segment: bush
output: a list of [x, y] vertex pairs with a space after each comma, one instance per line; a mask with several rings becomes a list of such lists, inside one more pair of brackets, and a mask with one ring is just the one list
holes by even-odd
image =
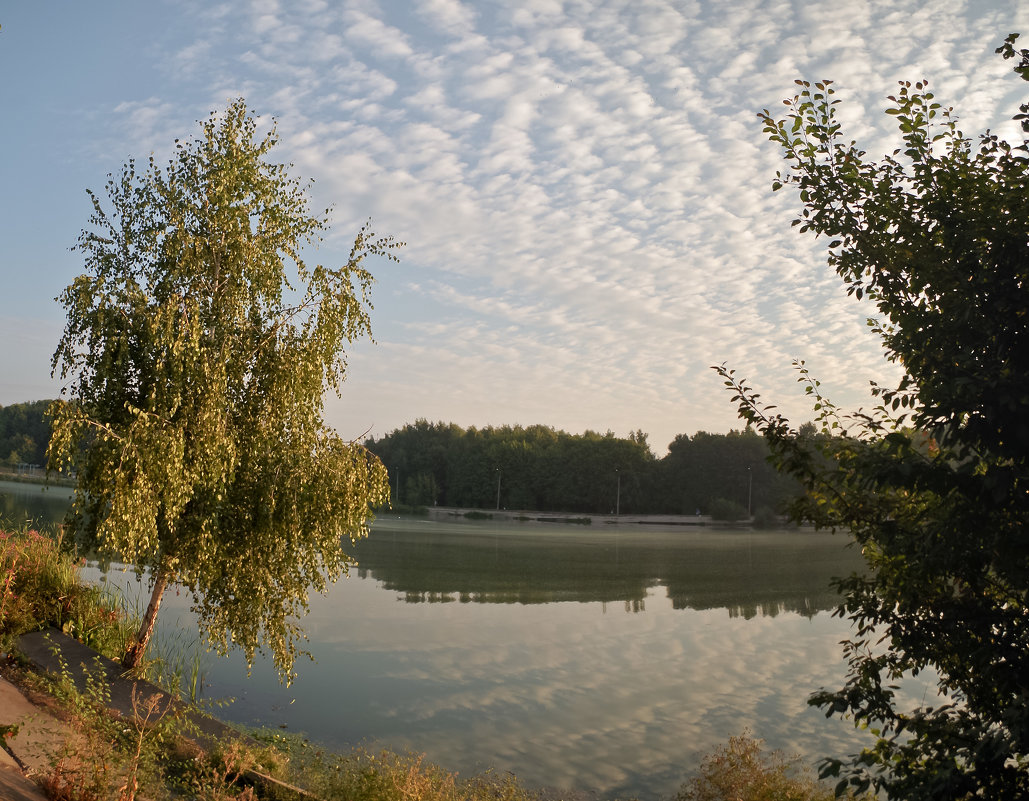
[[268, 742], [285, 756], [292, 779], [299, 780], [302, 776], [305, 789], [318, 798], [357, 801], [511, 801], [538, 801], [539, 794], [524, 788], [512, 774], [488, 772], [462, 780], [458, 776], [427, 760], [424, 754], [400, 753], [388, 750], [373, 752], [360, 748], [344, 755], [314, 747], [305, 739], [272, 731], [256, 732], [258, 739]]
[[832, 801], [835, 797], [833, 789], [820, 783], [810, 776], [810, 772], [800, 767], [798, 758], [788, 758], [781, 751], [763, 752], [763, 741], [753, 738], [747, 731], [741, 735], [730, 737], [728, 742], [703, 760], [699, 774], [680, 789], [675, 801]]
[[772, 529], [779, 528], [782, 524], [780, 517], [773, 509], [767, 506], [760, 506], [755, 512], [752, 519], [752, 524], [754, 528], [761, 529]]
[[714, 520], [730, 522], [735, 522], [748, 517], [747, 510], [738, 503], [722, 498], [716, 498], [711, 503], [709, 509], [709, 515]]

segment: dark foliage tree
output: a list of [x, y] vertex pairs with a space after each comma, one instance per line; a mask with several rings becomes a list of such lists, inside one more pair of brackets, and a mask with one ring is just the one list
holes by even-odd
[[[1029, 342], [1029, 153], [1025, 142], [1011, 145], [989, 131], [974, 139], [962, 134], [952, 113], [938, 105], [925, 83], [902, 83], [887, 112], [898, 121], [903, 144], [877, 162], [841, 136], [832, 85], [801, 83], [784, 119], [761, 113], [765, 129], [790, 164], [772, 187], [795, 186], [803, 203], [799, 230], [829, 237], [829, 262], [854, 296], [871, 298], [882, 316], [876, 324], [888, 356], [906, 371], [898, 388], [873, 387], [880, 404], [870, 412], [842, 416], [800, 364], [801, 377], [815, 401], [822, 433], [796, 432], [728, 369], [720, 368], [744, 418], [764, 433], [779, 466], [804, 480], [808, 493], [796, 511], [821, 526], [851, 530], [867, 556], [871, 572], [841, 581], [838, 613], [854, 621], [854, 633], [844, 647], [850, 670], [843, 689], [816, 693], [811, 700], [830, 714], [848, 715], [877, 733], [877, 741], [847, 765], [829, 760], [822, 774], [842, 776], [839, 789], [874, 786], [894, 799], [1029, 798]], [[940, 697], [914, 709], [901, 708], [897, 687], [905, 675], [935, 670]], [[1029, 51], [1015, 51], [1013, 34], [997, 52], [1019, 59], [1018, 74], [1029, 80]]]
[[433, 505], [491, 508], [499, 507], [537, 511], [568, 511], [595, 514], [695, 513], [697, 509], [709, 515], [714, 499], [728, 499], [744, 510], [780, 510], [797, 491], [795, 480], [778, 475], [768, 463], [768, 445], [754, 430], [721, 434], [680, 435], [670, 444], [668, 455], [659, 460], [651, 453], [645, 432], [635, 431], [624, 438], [590, 431], [574, 435], [542, 425], [492, 427], [463, 429], [456, 425], [419, 420], [365, 445], [383, 460], [390, 472], [394, 501], [406, 505]]
[[46, 449], [49, 443], [51, 434], [51, 426], [47, 411], [52, 401], [43, 400], [23, 403], [16, 403], [0, 408], [0, 463], [14, 467], [22, 463], [41, 465], [46, 464]]

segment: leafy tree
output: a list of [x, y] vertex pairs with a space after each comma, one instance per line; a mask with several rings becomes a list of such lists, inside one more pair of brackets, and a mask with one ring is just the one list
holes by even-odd
[[165, 586], [174, 581], [190, 590], [202, 626], [220, 652], [237, 645], [251, 661], [257, 648], [269, 648], [282, 675], [290, 677], [302, 631], [295, 619], [306, 610], [310, 587], [320, 591], [348, 569], [340, 538], [366, 535], [370, 506], [388, 498], [385, 468], [362, 445], [342, 441], [322, 420], [325, 384], [338, 392], [346, 374], [343, 344], [369, 332], [367, 256], [391, 256], [398, 243], [362, 228], [343, 267], [308, 266], [300, 252], [327, 228], [327, 214], [310, 214], [307, 187], [267, 157], [278, 138], [274, 129], [260, 137], [242, 98], [202, 123], [199, 138], [177, 143], [176, 155], [162, 171], [152, 159], [141, 173], [131, 160], [105, 186], [110, 210], [90, 191], [94, 211], [78, 242], [87, 268], [58, 298], [67, 310], [67, 325], [54, 357], [54, 369], [70, 382], [71, 403], [56, 406], [49, 467], [76, 466], [79, 478], [70, 520], [79, 541], [150, 571], [153, 591], [146, 617], [122, 662], [133, 666], [146, 650]]
[[[936, 102], [926, 83], [902, 83], [887, 112], [898, 120], [903, 144], [878, 162], [841, 137], [833, 88], [829, 81], [801, 86], [781, 121], [767, 111], [760, 115], [770, 139], [782, 148], [790, 168], [779, 174], [773, 188], [796, 186], [804, 206], [796, 226], [829, 237], [829, 262], [853, 294], [871, 298], [882, 316], [876, 324], [889, 358], [906, 370], [898, 388], [873, 387], [880, 404], [873, 411], [844, 416], [822, 396], [819, 384], [798, 366], [820, 416], [822, 434], [798, 433], [728, 370], [721, 368], [742, 416], [763, 431], [780, 466], [805, 480], [809, 492], [797, 511], [819, 525], [851, 530], [868, 558], [871, 573], [842, 580], [839, 613], [853, 620], [856, 632], [844, 646], [850, 673], [843, 689], [816, 693], [811, 699], [828, 713], [847, 715], [878, 732], [878, 740], [846, 767], [831, 759], [823, 765], [823, 775], [843, 775], [838, 788], [874, 786], [891, 797], [908, 799], [1029, 798], [1029, 397], [1029, 150], [1024, 142], [1013, 146], [989, 132], [973, 140], [958, 129], [954, 115]], [[930, 668], [938, 674], [939, 701], [909, 710], [900, 708], [897, 691], [900, 678]], [[1019, 74], [1029, 80], [1029, 51], [1015, 51], [1013, 34], [997, 52], [1020, 59]]]
[[661, 479], [664, 484], [664, 506], [669, 512], [693, 515], [698, 508], [702, 513], [715, 515], [711, 504], [717, 499], [726, 500], [743, 509], [742, 517], [747, 517], [748, 504], [751, 511], [762, 505], [781, 509], [797, 492], [796, 483], [776, 472], [768, 462], [768, 445], [758, 433], [749, 428], [742, 431], [731, 431], [727, 434], [716, 434], [700, 431], [690, 437], [679, 434], [669, 446], [669, 452], [661, 465]]
[[46, 412], [52, 401], [42, 400], [23, 403], [16, 403], [0, 408], [0, 460], [9, 463], [12, 467], [21, 462], [39, 465], [44, 464], [47, 444], [51, 438], [50, 421]]

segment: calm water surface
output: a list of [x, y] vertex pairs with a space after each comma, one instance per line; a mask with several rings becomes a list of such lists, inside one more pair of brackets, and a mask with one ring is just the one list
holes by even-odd
[[[851, 753], [868, 741], [845, 722], [827, 719], [804, 702], [811, 690], [841, 684], [845, 671], [838, 644], [849, 628], [829, 613], [835, 599], [829, 579], [861, 568], [860, 555], [840, 536], [802, 532], [734, 532], [671, 528], [446, 522], [379, 519], [370, 538], [354, 548], [360, 566], [323, 596], [315, 596], [305, 622], [315, 662], [300, 661], [294, 686], [282, 687], [269, 663], [259, 661], [249, 679], [240, 656], [206, 661], [207, 697], [236, 699], [218, 714], [237, 723], [286, 727], [332, 747], [363, 743], [413, 749], [465, 776], [491, 768], [512, 771], [530, 785], [595, 791], [603, 798], [635, 795], [646, 801], [671, 797], [708, 752], [745, 727], [774, 746], [808, 758]], [[162, 608], [163, 637], [196, 631], [185, 595], [169, 596]], [[145, 592], [130, 573], [111, 571], [108, 580], [129, 586], [145, 605]]]

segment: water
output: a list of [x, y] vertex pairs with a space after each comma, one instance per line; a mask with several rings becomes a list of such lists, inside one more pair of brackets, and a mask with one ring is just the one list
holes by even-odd
[[36, 484], [0, 480], [0, 521], [18, 526], [25, 524], [38, 528], [51, 527], [61, 521], [69, 505], [72, 489], [65, 487], [46, 487]]
[[[236, 699], [217, 714], [232, 722], [301, 731], [317, 742], [342, 748], [361, 743], [414, 750], [465, 776], [490, 768], [512, 771], [529, 785], [593, 791], [605, 798], [636, 796], [647, 801], [671, 797], [708, 752], [743, 729], [811, 763], [825, 755], [844, 756], [870, 743], [867, 736], [805, 704], [808, 694], [820, 687], [838, 687], [846, 674], [838, 642], [848, 635], [848, 624], [828, 614], [836, 599], [829, 579], [861, 568], [860, 556], [842, 537], [808, 532], [734, 532], [671, 528], [443, 522], [382, 519], [355, 551], [360, 566], [323, 596], [314, 597], [305, 624], [314, 661], [299, 661], [297, 683], [283, 688], [269, 662], [259, 661], [249, 679], [239, 654], [208, 662], [206, 696]], [[186, 595], [168, 595], [162, 610], [162, 627], [195, 631]], [[110, 580], [136, 587], [133, 574], [111, 571]]]

